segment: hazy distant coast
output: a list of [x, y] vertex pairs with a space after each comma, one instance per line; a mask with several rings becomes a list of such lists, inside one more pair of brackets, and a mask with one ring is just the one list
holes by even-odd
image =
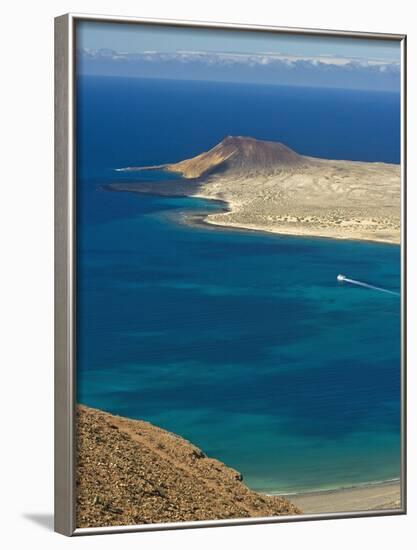
[[399, 244], [400, 240], [400, 165], [338, 160], [327, 160], [299, 155], [281, 143], [258, 140], [248, 137], [228, 136], [210, 150], [195, 157], [178, 162], [144, 167], [128, 167], [121, 170], [136, 171], [158, 169], [181, 174], [183, 178], [153, 185], [148, 183], [112, 184], [111, 190], [168, 195], [182, 195], [221, 200], [229, 204], [229, 211], [207, 215], [205, 221], [211, 224], [229, 227], [266, 231], [280, 234], [366, 240]]

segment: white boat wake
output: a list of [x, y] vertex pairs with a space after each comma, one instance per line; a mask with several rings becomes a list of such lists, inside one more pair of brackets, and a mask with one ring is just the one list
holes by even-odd
[[397, 296], [401, 296], [399, 292], [386, 289], [372, 285], [363, 282], [348, 278], [344, 275], [342, 274], [338, 274], [337, 277], [337, 281], [343, 283], [348, 283], [370, 289], [375, 290], [393, 295]]

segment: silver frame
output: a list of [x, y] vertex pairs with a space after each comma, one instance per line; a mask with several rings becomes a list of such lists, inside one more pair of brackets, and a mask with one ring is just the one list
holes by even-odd
[[[126, 532], [257, 524], [406, 514], [406, 271], [406, 35], [265, 26], [223, 23], [152, 19], [129, 17], [77, 14], [67, 14], [55, 18], [55, 473], [55, 531], [67, 536]], [[76, 528], [75, 500], [76, 447], [75, 443], [76, 357], [76, 292], [75, 264], [76, 260], [76, 227], [75, 206], [76, 188], [75, 165], [75, 104], [76, 100], [74, 86], [75, 62], [75, 29], [77, 21], [90, 21], [216, 29], [298, 34], [302, 35], [333, 36], [363, 39], [382, 39], [400, 42], [401, 49], [401, 282], [401, 508], [375, 511], [316, 514], [304, 514], [300, 516], [292, 516], [183, 522], [89, 528]]]

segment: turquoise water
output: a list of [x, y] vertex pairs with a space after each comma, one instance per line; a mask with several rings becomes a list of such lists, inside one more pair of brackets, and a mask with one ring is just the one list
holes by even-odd
[[[184, 213], [213, 211], [223, 206], [205, 200], [107, 192], [101, 184], [116, 181], [137, 181], [138, 174], [113, 172], [116, 167], [174, 160], [186, 143], [182, 132], [176, 143], [164, 108], [157, 112], [163, 92], [158, 86], [152, 97], [143, 92], [130, 97], [123, 85], [112, 80], [97, 99], [97, 90], [91, 83], [80, 89], [79, 123], [83, 131], [79, 141], [77, 311], [78, 401], [114, 413], [147, 420], [187, 438], [214, 457], [241, 471], [247, 484], [258, 490], [284, 492], [345, 486], [400, 477], [400, 304], [397, 296], [336, 282], [337, 273], [398, 292], [400, 283], [400, 252], [398, 246], [357, 242], [299, 238], [188, 225], [182, 222]], [[197, 93], [209, 95], [217, 110], [219, 101], [213, 90], [193, 89], [189, 109], [198, 108]], [[170, 92], [170, 108], [178, 122], [181, 118], [175, 92], [182, 100], [186, 90]], [[118, 85], [125, 92], [123, 105], [112, 100]], [[147, 147], [142, 148], [126, 128], [143, 137]], [[224, 135], [238, 132], [226, 118]], [[252, 121], [254, 137], [261, 124], [256, 116]], [[349, 107], [355, 116], [358, 99], [355, 95]], [[149, 115], [160, 121], [149, 130]], [[303, 118], [307, 135], [313, 121]], [[248, 104], [257, 90], [246, 91]], [[332, 99], [319, 98], [323, 109]]]

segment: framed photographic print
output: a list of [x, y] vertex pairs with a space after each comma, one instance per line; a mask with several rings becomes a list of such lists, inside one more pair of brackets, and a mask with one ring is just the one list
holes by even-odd
[[360, 516], [403, 514], [406, 508], [405, 429], [405, 35], [396, 35], [77, 15], [56, 18], [56, 214], [55, 529], [65, 535]]

